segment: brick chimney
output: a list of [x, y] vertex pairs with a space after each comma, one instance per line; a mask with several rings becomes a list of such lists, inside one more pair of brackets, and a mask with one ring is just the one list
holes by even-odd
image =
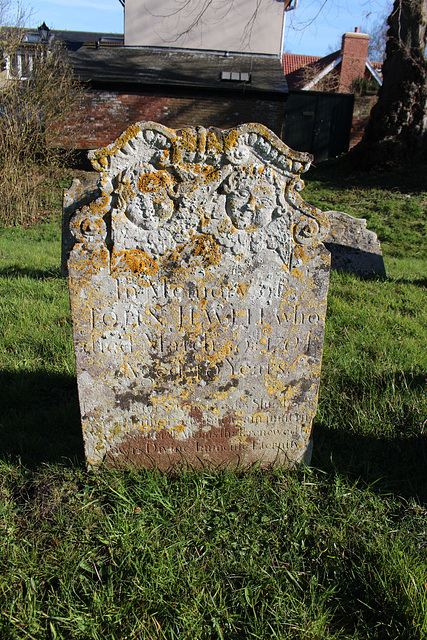
[[357, 26], [354, 33], [350, 32], [346, 33], [342, 36], [342, 49], [341, 47], [342, 58], [339, 87], [338, 91], [341, 93], [351, 93], [351, 85], [354, 80], [359, 77], [363, 77], [365, 73], [365, 66], [368, 54], [369, 38], [369, 34], [359, 33], [359, 29]]

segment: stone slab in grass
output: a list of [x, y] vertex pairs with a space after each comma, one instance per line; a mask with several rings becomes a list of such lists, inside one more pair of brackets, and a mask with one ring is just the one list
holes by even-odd
[[328, 211], [324, 213], [329, 219], [329, 231], [323, 242], [331, 254], [331, 269], [367, 276], [377, 275], [386, 276], [385, 267], [380, 244], [375, 233], [367, 229], [367, 221], [362, 218], [356, 218], [339, 211]]

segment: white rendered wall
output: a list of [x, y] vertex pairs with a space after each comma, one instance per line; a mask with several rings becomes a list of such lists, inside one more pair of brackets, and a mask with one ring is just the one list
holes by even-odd
[[[283, 3], [279, 0], [210, 0], [146, 0], [125, 0], [125, 46], [158, 46], [272, 54], [280, 55], [283, 17]], [[206, 12], [197, 20], [200, 14], [207, 5]]]

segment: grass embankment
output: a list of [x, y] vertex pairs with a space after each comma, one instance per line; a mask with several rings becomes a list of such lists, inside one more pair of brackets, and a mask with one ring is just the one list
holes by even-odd
[[315, 422], [313, 467], [295, 470], [251, 471], [242, 475], [227, 471], [184, 472], [173, 477], [153, 471], [87, 473], [84, 469], [66, 283], [59, 275], [60, 235], [58, 219], [30, 229], [6, 229], [0, 235], [0, 436], [0, 638], [148, 639], [288, 639], [345, 640], [424, 639], [427, 635], [427, 411], [426, 388], [427, 354], [427, 267], [425, 167], [416, 168], [411, 175], [391, 174], [345, 177], [339, 168], [326, 166], [308, 175], [305, 198], [324, 209], [337, 209], [368, 218], [368, 227], [380, 234], [388, 278], [368, 280], [345, 274], [332, 274], [319, 408]]

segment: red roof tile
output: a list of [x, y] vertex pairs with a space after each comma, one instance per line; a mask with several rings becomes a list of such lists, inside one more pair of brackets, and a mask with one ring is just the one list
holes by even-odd
[[284, 71], [285, 75], [286, 75], [319, 60], [321, 56], [315, 56], [303, 55], [286, 53], [282, 55], [282, 64]]
[[[323, 57], [308, 56], [288, 54], [284, 54], [285, 61], [282, 60], [282, 64], [289, 89], [294, 89], [299, 90], [304, 88], [308, 81], [316, 78], [320, 73], [340, 56], [340, 50]], [[285, 71], [284, 63], [292, 62], [292, 58], [296, 58], [295, 63], [299, 65], [291, 71]]]

